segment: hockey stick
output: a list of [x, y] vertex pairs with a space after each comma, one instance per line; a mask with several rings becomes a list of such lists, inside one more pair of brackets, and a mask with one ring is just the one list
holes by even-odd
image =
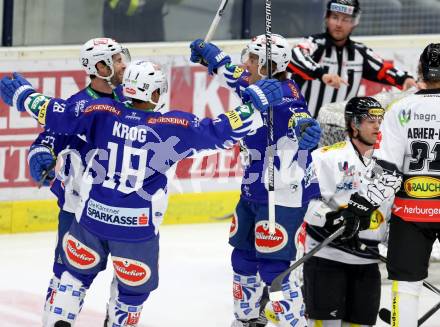
[[[43, 170], [41, 179], [38, 181], [37, 186], [39, 190], [42, 186], [44, 182], [47, 178], [50, 172], [54, 169], [56, 165], [56, 161], [53, 161], [51, 165], [45, 170]], [[50, 180], [52, 180], [51, 178]]]
[[[425, 313], [422, 317], [418, 319], [418, 326], [420, 326], [436, 312], [440, 309], [440, 302], [433, 307]], [[391, 311], [385, 308], [381, 308], [378, 315], [381, 320], [388, 324], [391, 324]], [[361, 244], [361, 250], [365, 250], [378, 257], [383, 263], [387, 263], [387, 258], [381, 255], [381, 254], [365, 245], [366, 244]], [[440, 296], [440, 290], [434, 285], [424, 280], [422, 285], [436, 294]]]
[[210, 42], [215, 32], [224, 13], [225, 8], [228, 2], [228, 0], [222, 0], [214, 18], [208, 31], [204, 39], [205, 42]]
[[[273, 108], [270, 104], [268, 111], [267, 123], [268, 131], [267, 139], [268, 167], [268, 197], [269, 231], [270, 235], [275, 233], [275, 203], [274, 180], [274, 139], [273, 116]], [[271, 0], [265, 0], [265, 26], [266, 48], [266, 63], [267, 77], [272, 79], [272, 54], [271, 50], [272, 42], [272, 34], [271, 21], [272, 17], [271, 12]]]
[[286, 277], [294, 270], [301, 265], [324, 247], [331, 243], [335, 239], [342, 235], [345, 229], [344, 225], [337, 230], [325, 239], [306, 254], [300, 259], [294, 262], [294, 264], [284, 271], [277, 276], [272, 282], [270, 288], [270, 292], [269, 296], [271, 301], [279, 301], [284, 298], [282, 290], [282, 285]]
[[[422, 317], [418, 319], [418, 324], [416, 325], [420, 326], [427, 320], [435, 313], [440, 309], [440, 302], [433, 307], [425, 313]], [[391, 313], [388, 309], [382, 308], [379, 312], [379, 318], [383, 321], [388, 324], [391, 324]]]

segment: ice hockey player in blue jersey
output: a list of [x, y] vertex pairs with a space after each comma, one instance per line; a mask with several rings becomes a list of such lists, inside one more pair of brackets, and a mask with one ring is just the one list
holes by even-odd
[[244, 91], [249, 102], [214, 119], [200, 119], [192, 114], [175, 110], [164, 114], [155, 111], [162, 96], [167, 90], [166, 76], [157, 66], [149, 62], [137, 61], [130, 64], [124, 73], [123, 94], [132, 100], [131, 104], [123, 104], [107, 97], [89, 102], [83, 111], [76, 110], [76, 103], [65, 102], [60, 106], [61, 99], [50, 99], [41, 107], [30, 106], [36, 91], [22, 79], [3, 79], [1, 83], [10, 84], [15, 93], [2, 92], [1, 96], [6, 103], [13, 102], [19, 111], [27, 111], [43, 125], [55, 133], [80, 134], [95, 148], [86, 155], [87, 165], [80, 190], [80, 202], [75, 213], [76, 217], [62, 242], [63, 250], [62, 257], [68, 270], [61, 275], [57, 291], [54, 297], [46, 327], [66, 323], [73, 326], [85, 295], [84, 283], [89, 285], [99, 271], [103, 270], [110, 253], [118, 282], [119, 293], [115, 306], [109, 308], [109, 319], [106, 326], [137, 326], [144, 301], [158, 285], [159, 227], [167, 206], [167, 182], [166, 171], [176, 162], [201, 150], [229, 148], [237, 141], [262, 126], [262, 116], [255, 109], [265, 111], [270, 104], [281, 102], [282, 94], [280, 83], [275, 80], [265, 80]]
[[[309, 114], [306, 103], [295, 82], [287, 78], [286, 68], [291, 58], [291, 48], [284, 37], [272, 34], [272, 58], [273, 76], [281, 82], [283, 91], [283, 102], [274, 106], [273, 121], [273, 128], [276, 153], [275, 158], [275, 200], [276, 234], [270, 234], [268, 227], [268, 193], [266, 188], [268, 132], [266, 125], [255, 133], [246, 135], [241, 141], [241, 152], [244, 175], [242, 182], [240, 200], [236, 207], [230, 231], [229, 243], [235, 248], [232, 253], [234, 310], [235, 320], [232, 327], [256, 327], [265, 326], [267, 322], [262, 309], [265, 304], [261, 299], [263, 292], [264, 284], [269, 285], [276, 276], [287, 268], [296, 255], [294, 236], [303, 220], [308, 199], [313, 194], [312, 190], [304, 187], [305, 170], [311, 159], [310, 150], [317, 146], [320, 136], [320, 129], [318, 123]], [[266, 61], [266, 39], [264, 34], [252, 39], [243, 52], [242, 61], [244, 68], [231, 64], [231, 58], [212, 43], [206, 43], [199, 39], [191, 43], [191, 62], [206, 64], [209, 74], [215, 73], [224, 81], [224, 85], [232, 89], [242, 100], [246, 101], [245, 89], [253, 86], [256, 82], [267, 78]], [[285, 292], [285, 301], [267, 303], [267, 309], [275, 313], [277, 326], [305, 326], [304, 307], [300, 288], [296, 282], [286, 280], [283, 288]], [[267, 113], [262, 116], [267, 121]]]
[[[38, 183], [48, 186], [53, 179], [51, 190], [57, 197], [59, 206], [57, 242], [54, 255], [53, 274], [48, 287], [43, 317], [43, 325], [45, 324], [53, 295], [57, 287], [61, 275], [66, 269], [61, 257], [62, 241], [74, 218], [75, 209], [79, 201], [79, 185], [84, 165], [81, 159], [90, 149], [89, 145], [79, 137], [75, 135], [54, 134], [48, 130], [44, 130], [31, 145], [28, 156], [31, 177]], [[130, 58], [128, 50], [110, 38], [95, 38], [88, 41], [81, 47], [80, 56], [80, 63], [90, 78], [90, 84], [85, 88], [70, 97], [67, 101], [76, 104], [78, 110], [82, 110], [90, 100], [107, 97], [120, 101], [124, 100], [121, 84], [126, 65]], [[31, 101], [33, 106], [38, 107], [43, 105], [49, 98], [38, 94]], [[53, 167], [59, 154], [61, 159], [62, 165], [56, 179]], [[0, 90], [4, 86], [0, 84]]]

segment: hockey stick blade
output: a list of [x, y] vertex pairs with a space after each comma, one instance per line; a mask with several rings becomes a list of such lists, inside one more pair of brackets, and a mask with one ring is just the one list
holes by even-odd
[[209, 29], [204, 39], [205, 42], [210, 42], [215, 32], [224, 13], [224, 11], [228, 2], [228, 0], [222, 0], [218, 9], [216, 15], [213, 20]]
[[384, 308], [381, 308], [379, 311], [378, 315], [380, 319], [384, 322], [388, 324], [390, 324], [391, 320], [391, 313], [388, 309]]
[[[433, 307], [425, 313], [422, 317], [418, 319], [418, 324], [416, 325], [420, 326], [433, 315], [440, 309], [440, 302]], [[379, 310], [379, 318], [384, 322], [391, 325], [391, 311], [385, 308], [383, 308]]]
[[52, 161], [54, 162], [45, 170], [43, 170], [42, 176], [40, 180], [38, 181], [37, 186], [39, 190], [42, 186], [44, 182], [47, 178], [50, 172], [54, 169], [56, 165], [56, 161]]
[[284, 271], [277, 276], [272, 282], [270, 288], [270, 292], [269, 296], [271, 301], [279, 301], [284, 299], [282, 288], [282, 284], [284, 280], [290, 273], [301, 265], [315, 254], [324, 247], [331, 243], [335, 239], [342, 235], [345, 229], [345, 226], [342, 226], [332, 234], [311, 250], [301, 258], [293, 263], [294, 264]]

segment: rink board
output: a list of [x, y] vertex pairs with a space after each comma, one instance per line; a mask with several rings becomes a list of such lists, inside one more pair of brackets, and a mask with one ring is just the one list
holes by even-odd
[[[229, 191], [225, 192], [217, 192], [195, 193], [175, 194], [170, 196], [169, 207], [165, 216], [163, 224], [181, 224], [223, 222], [231, 219], [230, 215], [234, 210], [239, 197], [239, 192], [235, 191]], [[0, 202], [0, 234], [31, 232], [54, 230], [57, 226], [59, 209], [55, 200], [32, 200], [30, 201], [8, 201]]]
[[[26, 159], [29, 146], [41, 130], [33, 119], [8, 109], [5, 104], [0, 103], [0, 233], [40, 231], [53, 229], [56, 225], [57, 208], [53, 197], [47, 188], [38, 190], [30, 178]], [[208, 157], [184, 160], [177, 165], [175, 173], [171, 179], [170, 192], [172, 196], [166, 219], [166, 223], [185, 223], [217, 221], [211, 217], [220, 217], [231, 213], [238, 198], [238, 192], [242, 173], [237, 148], [231, 151], [224, 151]], [[193, 113], [200, 117], [214, 117], [239, 104], [239, 99], [231, 92], [221, 87], [217, 79], [207, 75], [205, 68], [190, 63], [188, 43], [177, 42], [173, 43], [128, 44], [133, 59], [143, 58], [160, 63], [167, 74], [170, 86], [167, 101], [169, 107]], [[0, 77], [17, 70], [27, 77], [38, 91], [51, 96], [66, 98], [87, 85], [86, 74], [80, 69], [78, 60], [79, 46], [1, 48], [0, 53]], [[379, 55], [414, 74], [416, 70], [418, 58], [425, 45], [438, 39], [439, 35], [426, 35], [424, 36], [406, 36], [355, 38], [371, 46]], [[218, 43], [226, 52], [231, 54], [234, 62], [238, 62], [240, 53], [246, 42], [240, 41], [219, 41]], [[361, 88], [360, 94], [370, 95], [381, 91], [383, 87], [365, 81]], [[299, 40], [290, 40], [293, 44]]]

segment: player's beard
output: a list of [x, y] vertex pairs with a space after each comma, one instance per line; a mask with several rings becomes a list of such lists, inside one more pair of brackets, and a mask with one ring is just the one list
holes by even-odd
[[355, 138], [362, 143], [368, 146], [372, 146], [375, 145], [376, 141], [372, 142], [369, 141], [365, 139], [359, 131], [358, 130], [358, 134]]
[[122, 82], [121, 78], [119, 78], [115, 72], [112, 77], [110, 79], [110, 83], [115, 87], [120, 86], [118, 85], [122, 84]]

